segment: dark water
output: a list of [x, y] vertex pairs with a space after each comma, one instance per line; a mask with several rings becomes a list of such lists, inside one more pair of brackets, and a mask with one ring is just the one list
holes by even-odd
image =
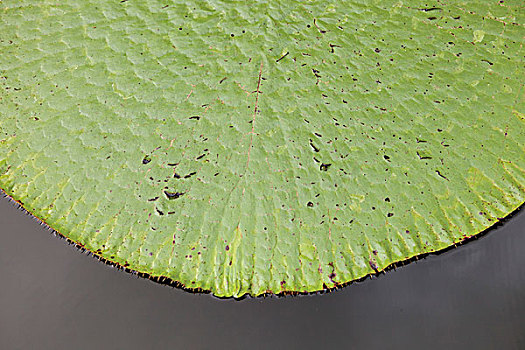
[[195, 295], [135, 277], [102, 264], [52, 235], [2, 197], [0, 204], [0, 349], [142, 349], [146, 348], [209, 349], [327, 348], [334, 346], [356, 349], [525, 349], [525, 209], [517, 214], [504, 225], [480, 239], [438, 256], [434, 256], [329, 294], [301, 297], [250, 299], [240, 301], [216, 299], [208, 295]]

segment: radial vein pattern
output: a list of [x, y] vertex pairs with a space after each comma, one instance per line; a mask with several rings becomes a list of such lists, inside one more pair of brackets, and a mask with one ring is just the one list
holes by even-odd
[[310, 292], [338, 286], [424, 253], [440, 250], [481, 232], [515, 210], [524, 202], [525, 164], [524, 52], [523, 1], [499, 1], [283, 0], [279, 1], [73, 0], [67, 1], [3, 0], [0, 6], [0, 187], [34, 215], [65, 236], [104, 259], [153, 277], [166, 278], [190, 289], [208, 290], [219, 296], [291, 292]]

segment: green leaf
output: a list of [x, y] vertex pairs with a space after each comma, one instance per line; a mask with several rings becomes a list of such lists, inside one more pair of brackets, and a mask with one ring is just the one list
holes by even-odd
[[525, 145], [523, 77], [524, 12], [521, 1], [373, 1], [232, 1], [76, 0], [64, 1], [4, 0], [0, 9], [0, 187], [37, 217], [74, 242], [106, 260], [157, 279], [173, 281], [186, 288], [209, 291], [218, 296], [259, 295], [263, 293], [310, 292], [339, 286], [421, 254], [441, 250], [487, 229], [519, 207], [525, 199]]

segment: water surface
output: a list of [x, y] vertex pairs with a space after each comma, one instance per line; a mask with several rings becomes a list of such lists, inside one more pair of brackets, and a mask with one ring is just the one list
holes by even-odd
[[216, 299], [208, 295], [197, 295], [157, 284], [108, 267], [56, 237], [4, 198], [0, 198], [0, 349], [7, 349], [120, 349], [170, 348], [213, 349], [323, 348], [335, 346], [360, 349], [410, 349], [418, 347], [429, 349], [525, 349], [525, 209], [515, 215], [505, 224], [479, 239], [445, 253], [427, 258], [382, 275], [328, 294], [297, 297], [246, 299], [242, 301]]

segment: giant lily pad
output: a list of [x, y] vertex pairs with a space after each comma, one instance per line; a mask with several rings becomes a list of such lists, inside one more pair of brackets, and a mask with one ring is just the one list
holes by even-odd
[[76, 0], [64, 1], [4, 0], [0, 4], [0, 187], [35, 216], [72, 241], [106, 260], [155, 279], [222, 296], [259, 295], [265, 293], [310, 292], [336, 287], [423, 254], [444, 249], [482, 232], [518, 208], [525, 199], [525, 110], [523, 100], [524, 55], [523, 1], [432, 1], [348, 0], [272, 1]]

